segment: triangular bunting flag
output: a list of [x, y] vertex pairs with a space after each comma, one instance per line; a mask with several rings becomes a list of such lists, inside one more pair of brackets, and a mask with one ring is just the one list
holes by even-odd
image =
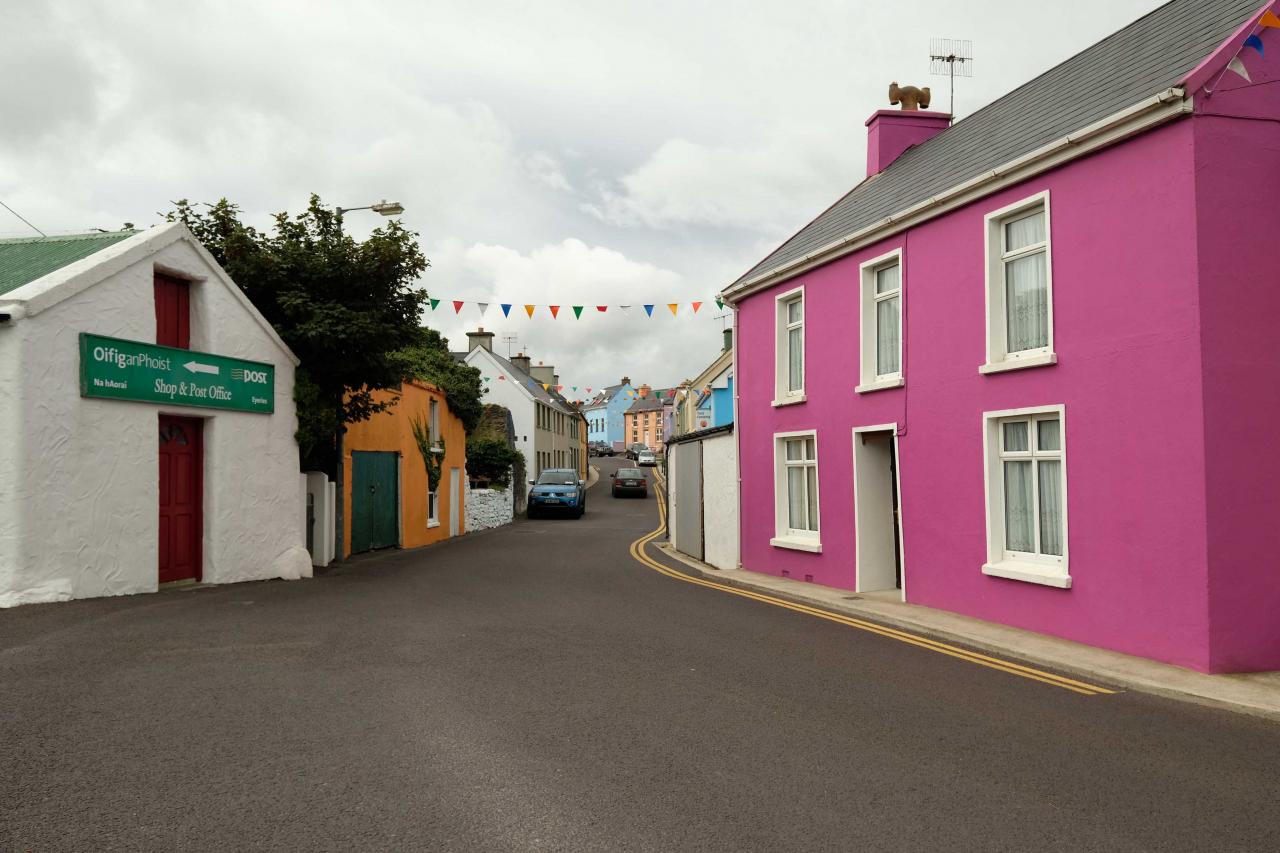
[[608, 307], [607, 305], [597, 305], [596, 310], [601, 313], [607, 312]]
[[429, 299], [432, 311], [436, 310], [441, 301], [440, 299]]
[[1261, 17], [1258, 22], [1258, 26], [1273, 28], [1280, 28], [1280, 16], [1277, 16], [1274, 11], [1268, 10]]
[[578, 389], [578, 386], [571, 386], [573, 391], [576, 393]]
[[624, 314], [629, 315], [631, 311], [632, 307], [631, 305], [620, 305], [620, 309]]
[[703, 303], [701, 302], [692, 302], [691, 304], [694, 313], [696, 314]]
[[544, 389], [544, 391], [549, 391], [550, 386], [546, 383], [543, 383], [542, 386]]
[[490, 382], [491, 381], [491, 377], [484, 377], [484, 381], [486, 382]]
[[536, 305], [527, 304], [523, 306], [529, 318], [532, 318]]
[[1228, 63], [1227, 69], [1232, 71], [1251, 83], [1251, 78], [1241, 59], [1237, 56]]
[[500, 304], [504, 317], [508, 317], [512, 304]]
[[564, 386], [562, 385], [558, 385], [557, 384], [556, 389], [558, 393], [563, 391]]
[[647, 304], [643, 306], [645, 311], [647, 315], [651, 317], [654, 308], [654, 304]]
[[489, 303], [476, 303], [479, 309], [479, 314], [483, 317], [489, 306]]
[[715, 300], [719, 310], [724, 310], [724, 302], [718, 297], [716, 297]]
[[584, 306], [576, 305], [571, 307], [576, 319], [580, 319]]
[[505, 381], [506, 378], [505, 375], [500, 374], [497, 378], [501, 381]]
[[455, 309], [455, 313], [458, 314], [460, 313], [461, 309], [465, 303], [461, 301], [456, 300], [452, 303]]
[[678, 312], [678, 303], [668, 303], [667, 306], [673, 315], [676, 316]]
[[553, 316], [553, 318], [558, 318], [558, 313], [560, 306], [558, 305], [550, 305], [549, 309]]
[[1260, 55], [1264, 55], [1264, 47], [1260, 37], [1256, 34], [1252, 34], [1245, 40], [1244, 45], [1246, 47], [1251, 47], [1257, 51]]

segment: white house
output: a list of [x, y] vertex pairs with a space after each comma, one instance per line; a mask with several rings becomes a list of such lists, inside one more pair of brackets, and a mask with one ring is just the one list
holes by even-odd
[[0, 606], [152, 591], [168, 581], [226, 582], [311, 576], [311, 563], [304, 541], [304, 491], [299, 471], [293, 387], [296, 358], [234, 283], [184, 226], [173, 222], [144, 231], [0, 241], [0, 543]]

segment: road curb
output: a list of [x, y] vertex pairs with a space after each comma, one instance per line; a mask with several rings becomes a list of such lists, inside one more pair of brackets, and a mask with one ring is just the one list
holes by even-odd
[[[856, 595], [850, 591], [818, 586], [743, 570], [720, 570], [675, 551], [668, 542], [652, 542], [665, 555], [685, 566], [698, 577], [728, 587], [768, 595], [792, 603], [812, 607], [959, 645], [1121, 688], [1280, 722], [1280, 673], [1209, 675], [1049, 636], [915, 605], [832, 599], [832, 594]], [[824, 594], [805, 593], [806, 588], [821, 590]]]

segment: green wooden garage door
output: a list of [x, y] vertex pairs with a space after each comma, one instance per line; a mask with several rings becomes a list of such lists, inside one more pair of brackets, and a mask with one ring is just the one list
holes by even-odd
[[391, 452], [352, 451], [352, 520], [351, 548], [354, 553], [399, 545], [398, 530], [399, 505], [398, 482], [399, 454]]

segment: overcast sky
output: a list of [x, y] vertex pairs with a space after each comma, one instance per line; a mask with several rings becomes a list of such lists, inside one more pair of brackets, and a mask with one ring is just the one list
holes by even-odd
[[[715, 357], [722, 339], [712, 296], [855, 184], [865, 173], [865, 118], [886, 104], [888, 82], [933, 86], [935, 108], [946, 109], [946, 80], [928, 76], [929, 36], [972, 39], [977, 76], [957, 82], [956, 113], [963, 116], [1159, 5], [1155, 0], [1077, 0], [1067, 5], [1005, 0], [869, 2], [806, 0], [767, 2], [502, 2], [274, 2], [3, 1], [5, 25], [0, 30], [0, 198], [50, 234], [158, 223], [173, 199], [234, 200], [255, 225], [267, 224], [269, 212], [301, 209], [313, 190], [327, 203], [355, 207], [385, 198], [400, 201], [432, 264], [422, 283], [445, 303], [424, 318], [460, 348], [475, 325], [520, 336], [516, 347], [557, 368], [565, 385], [601, 386], [624, 375], [662, 387], [697, 374]], [[707, 301], [698, 316], [610, 312], [574, 321], [567, 305], [687, 302]], [[503, 320], [497, 302], [565, 305], [555, 322], [544, 309], [531, 322], [519, 307]], [[449, 299], [495, 302], [482, 321], [472, 305], [455, 318]], [[354, 212], [346, 220], [353, 234], [367, 234], [380, 217]], [[30, 234], [23, 224], [0, 209], [0, 237]]]

